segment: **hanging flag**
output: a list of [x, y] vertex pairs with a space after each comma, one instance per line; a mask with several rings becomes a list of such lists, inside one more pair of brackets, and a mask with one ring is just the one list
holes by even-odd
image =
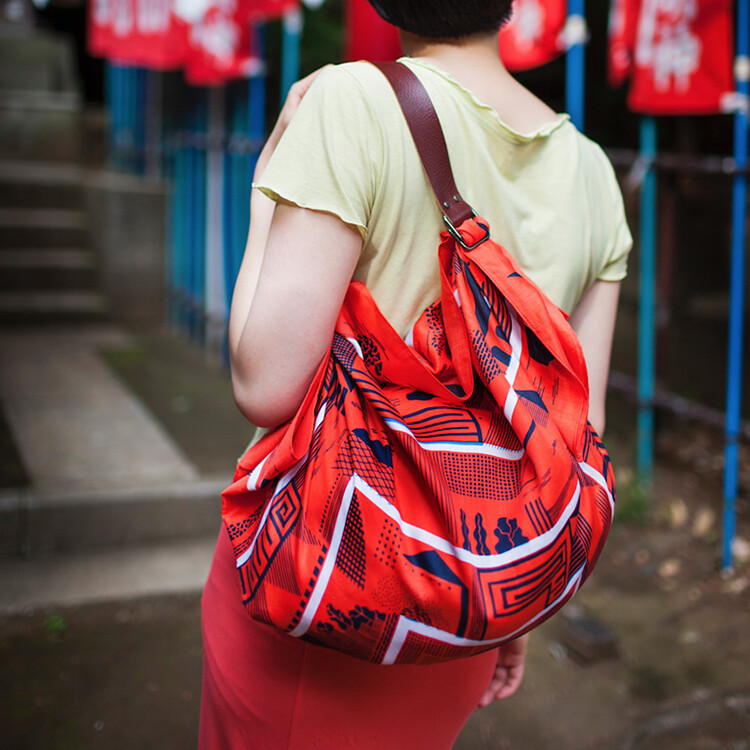
[[89, 29], [88, 44], [89, 52], [93, 55], [106, 57], [119, 63], [131, 64], [159, 70], [170, 70], [179, 68], [185, 59], [187, 47], [187, 28], [184, 22], [173, 14], [173, 0], [91, 0], [89, 7]]
[[525, 70], [543, 65], [555, 59], [565, 52], [564, 32], [567, 16], [567, 0], [514, 0], [512, 20], [500, 31], [499, 44], [501, 57], [508, 70]]
[[635, 46], [632, 81], [628, 99], [629, 108], [637, 112], [650, 115], [687, 114], [709, 114], [723, 111], [722, 102], [734, 89], [732, 68], [733, 62], [733, 28], [732, 0], [641, 0], [641, 4]]
[[613, 87], [620, 87], [629, 77], [632, 71], [633, 58], [641, 0], [612, 0], [610, 11], [608, 35], [609, 40], [608, 53], [608, 82]]
[[250, 76], [258, 71], [262, 63], [253, 50], [250, 21], [248, 17], [249, 6], [255, 4], [240, 0], [191, 0], [204, 3], [203, 11], [198, 18], [190, 23], [188, 34], [188, 52], [185, 64], [185, 78], [190, 85], [220, 85], [231, 79]]
[[394, 60], [402, 55], [401, 44], [398, 29], [384, 20], [366, 0], [347, 0], [345, 11], [346, 25], [344, 59], [348, 61], [364, 60], [375, 61], [385, 61]]
[[280, 17], [285, 14], [299, 7], [299, 0], [240, 0], [247, 18], [251, 21], [267, 20]]
[[194, 85], [216, 85], [238, 77], [247, 77], [259, 69], [261, 62], [253, 51], [251, 28], [253, 23], [280, 16], [299, 7], [299, 0], [90, 0], [88, 48], [92, 55], [105, 57], [116, 62], [160, 70], [184, 69], [187, 81]]

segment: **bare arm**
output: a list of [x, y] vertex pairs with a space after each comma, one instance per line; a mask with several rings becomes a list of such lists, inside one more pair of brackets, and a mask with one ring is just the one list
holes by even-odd
[[230, 344], [233, 389], [238, 406], [250, 421], [261, 426], [276, 426], [294, 415], [330, 343], [336, 320], [361, 250], [361, 238], [358, 231], [329, 214], [281, 205], [274, 212], [256, 285], [249, 307], [241, 292], [232, 306]]
[[620, 282], [596, 281], [584, 296], [570, 317], [570, 322], [580, 341], [586, 361], [588, 370], [590, 395], [589, 420], [599, 434], [603, 433], [605, 426], [605, 410], [606, 392], [614, 330], [620, 287]]
[[[260, 426], [273, 426], [291, 418], [298, 407], [330, 343], [336, 319], [361, 249], [361, 238], [358, 231], [332, 215], [283, 205], [278, 206], [255, 188], [251, 198], [251, 219], [246, 248], [235, 287], [229, 321], [229, 346], [235, 401], [249, 420]], [[258, 160], [256, 175], [260, 175], [298, 106], [315, 77], [316, 72], [293, 86], [275, 127]]]

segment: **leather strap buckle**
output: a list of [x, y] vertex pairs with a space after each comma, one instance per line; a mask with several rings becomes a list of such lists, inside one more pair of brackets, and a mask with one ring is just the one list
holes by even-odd
[[[470, 251], [476, 248], [490, 237], [490, 232], [488, 227], [482, 224], [479, 224], [484, 233], [480, 239], [471, 244], [467, 244], [456, 227], [451, 221], [446, 214], [443, 214], [443, 220], [450, 234], [465, 250]], [[477, 215], [472, 211], [472, 219]]]

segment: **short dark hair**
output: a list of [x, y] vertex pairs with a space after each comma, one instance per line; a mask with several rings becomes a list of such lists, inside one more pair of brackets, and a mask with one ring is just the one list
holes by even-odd
[[479, 33], [495, 33], [510, 18], [511, 12], [512, 0], [422, 0], [368, 0], [382, 18], [401, 29], [424, 37], [436, 39], [455, 39]]

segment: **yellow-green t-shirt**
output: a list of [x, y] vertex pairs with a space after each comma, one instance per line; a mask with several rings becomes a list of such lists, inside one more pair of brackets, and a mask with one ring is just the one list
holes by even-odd
[[[336, 66], [322, 73], [311, 86], [256, 186], [275, 201], [332, 213], [359, 230], [364, 242], [354, 278], [365, 282], [386, 318], [404, 336], [424, 308], [440, 296], [437, 249], [443, 221], [403, 116], [389, 83], [373, 65], [360, 62]], [[611, 165], [599, 147], [577, 131], [564, 114], [532, 134], [519, 134], [504, 124], [497, 114], [451, 77], [421, 60], [402, 58], [427, 89], [443, 128], [456, 183], [464, 199], [490, 223], [493, 238], [510, 252], [522, 268], [558, 306], [569, 313], [596, 279], [615, 281], [624, 278], [632, 240], [625, 219], [621, 194]]]

